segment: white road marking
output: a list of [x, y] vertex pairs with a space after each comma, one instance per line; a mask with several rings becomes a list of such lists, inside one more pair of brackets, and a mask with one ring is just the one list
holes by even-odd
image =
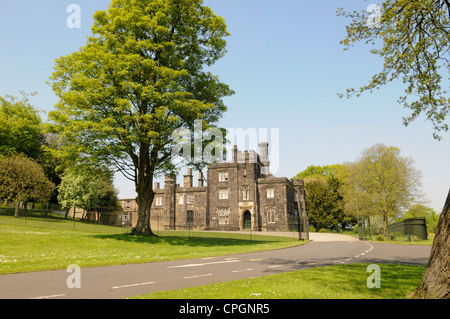
[[368, 242], [365, 241], [365, 243], [369, 245], [370, 247], [369, 249], [360, 254], [353, 257], [352, 257], [345, 259], [342, 261], [336, 260], [338, 261], [333, 261], [333, 263], [338, 264], [336, 263], [344, 264], [344, 263], [356, 258], [363, 256], [369, 252], [374, 249], [373, 245], [372, 245]]
[[282, 267], [285, 265], [271, 265], [273, 266], [268, 266], [268, 268], [275, 268]]
[[177, 266], [170, 266], [167, 268], [183, 268], [194, 267], [198, 267], [207, 265], [220, 264], [229, 263], [240, 262], [240, 260], [229, 260], [225, 261], [222, 261], [206, 263], [196, 264], [189, 264]]
[[214, 274], [202, 274], [204, 275], [191, 276], [187, 277], [183, 277], [183, 279], [190, 279], [204, 277], [208, 276], [212, 276]]
[[58, 294], [56, 295], [44, 296], [29, 298], [30, 299], [44, 299], [55, 298], [65, 296], [65, 294]]
[[244, 272], [248, 271], [252, 271], [254, 269], [246, 269], [242, 270], [236, 270], [232, 271], [233, 273]]
[[144, 283], [133, 284], [118, 286], [112, 287], [112, 289], [117, 289], [133, 287], [148, 285], [156, 283], [154, 282], [148, 282]]

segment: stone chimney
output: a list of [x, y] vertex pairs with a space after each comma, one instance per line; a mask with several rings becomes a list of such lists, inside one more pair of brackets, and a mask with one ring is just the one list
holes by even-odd
[[198, 185], [199, 187], [203, 187], [204, 185], [204, 177], [202, 171], [199, 171]]
[[165, 186], [168, 185], [172, 186], [174, 187], [176, 183], [176, 176], [175, 176], [171, 174], [166, 174], [165, 177]]
[[193, 179], [192, 170], [193, 169], [189, 168], [187, 170], [187, 175], [184, 175], [184, 187], [193, 187]]
[[234, 145], [233, 148], [233, 163], [237, 163], [238, 161], [238, 149], [237, 145]]
[[262, 165], [261, 170], [261, 174], [266, 176], [270, 174], [270, 166], [269, 155], [268, 151], [269, 143], [267, 142], [263, 142], [259, 144], [260, 154], [260, 158]]

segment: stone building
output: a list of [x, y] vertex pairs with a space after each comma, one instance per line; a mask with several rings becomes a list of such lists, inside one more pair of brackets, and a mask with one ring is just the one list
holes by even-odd
[[[198, 173], [198, 184], [194, 187], [194, 177], [191, 169], [187, 169], [187, 173], [184, 177], [183, 186], [179, 185], [174, 177], [166, 176], [163, 189], [158, 182], [154, 186], [155, 197], [152, 205], [151, 224], [153, 229], [178, 230], [190, 229], [236, 231], [250, 229], [254, 231], [302, 231], [305, 224], [306, 216], [303, 181], [293, 180], [283, 177], [276, 177], [270, 174], [270, 165], [268, 155], [268, 143], [260, 143], [260, 155], [253, 151], [239, 151], [235, 145], [233, 151], [232, 162], [215, 163], [208, 166], [206, 180], [202, 172]], [[136, 214], [137, 208], [135, 200], [126, 200], [121, 200], [124, 211], [123, 220], [132, 226], [136, 225], [137, 218]]]

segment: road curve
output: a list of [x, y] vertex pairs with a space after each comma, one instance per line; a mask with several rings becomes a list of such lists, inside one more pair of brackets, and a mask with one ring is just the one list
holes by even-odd
[[155, 263], [100, 267], [80, 269], [79, 278], [80, 288], [68, 288], [67, 282], [69, 277], [73, 274], [63, 270], [7, 275], [0, 276], [0, 299], [109, 299], [124, 298], [157, 291], [178, 289], [239, 279], [262, 276], [320, 266], [350, 263], [383, 263], [426, 264], [431, 250], [431, 246], [417, 246], [397, 245], [360, 241], [349, 236], [340, 237], [332, 236], [317, 236], [313, 234], [311, 238], [311, 242], [305, 245], [277, 250], [206, 258]]

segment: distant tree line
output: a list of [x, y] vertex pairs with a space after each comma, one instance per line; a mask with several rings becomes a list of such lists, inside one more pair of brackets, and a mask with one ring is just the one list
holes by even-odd
[[95, 207], [106, 207], [110, 208], [118, 206], [118, 193], [113, 184], [113, 173], [106, 167], [97, 168], [86, 166], [78, 166], [69, 158], [60, 157], [56, 156], [58, 147], [55, 136], [46, 132], [45, 125], [42, 121], [38, 110], [32, 106], [26, 93], [21, 92], [22, 96], [20, 99], [9, 95], [0, 98], [0, 205], [15, 205], [15, 216], [19, 218], [19, 208], [27, 209], [28, 205], [39, 203], [47, 207], [51, 204], [57, 204], [67, 211], [73, 207], [82, 208], [88, 213], [92, 212]]

